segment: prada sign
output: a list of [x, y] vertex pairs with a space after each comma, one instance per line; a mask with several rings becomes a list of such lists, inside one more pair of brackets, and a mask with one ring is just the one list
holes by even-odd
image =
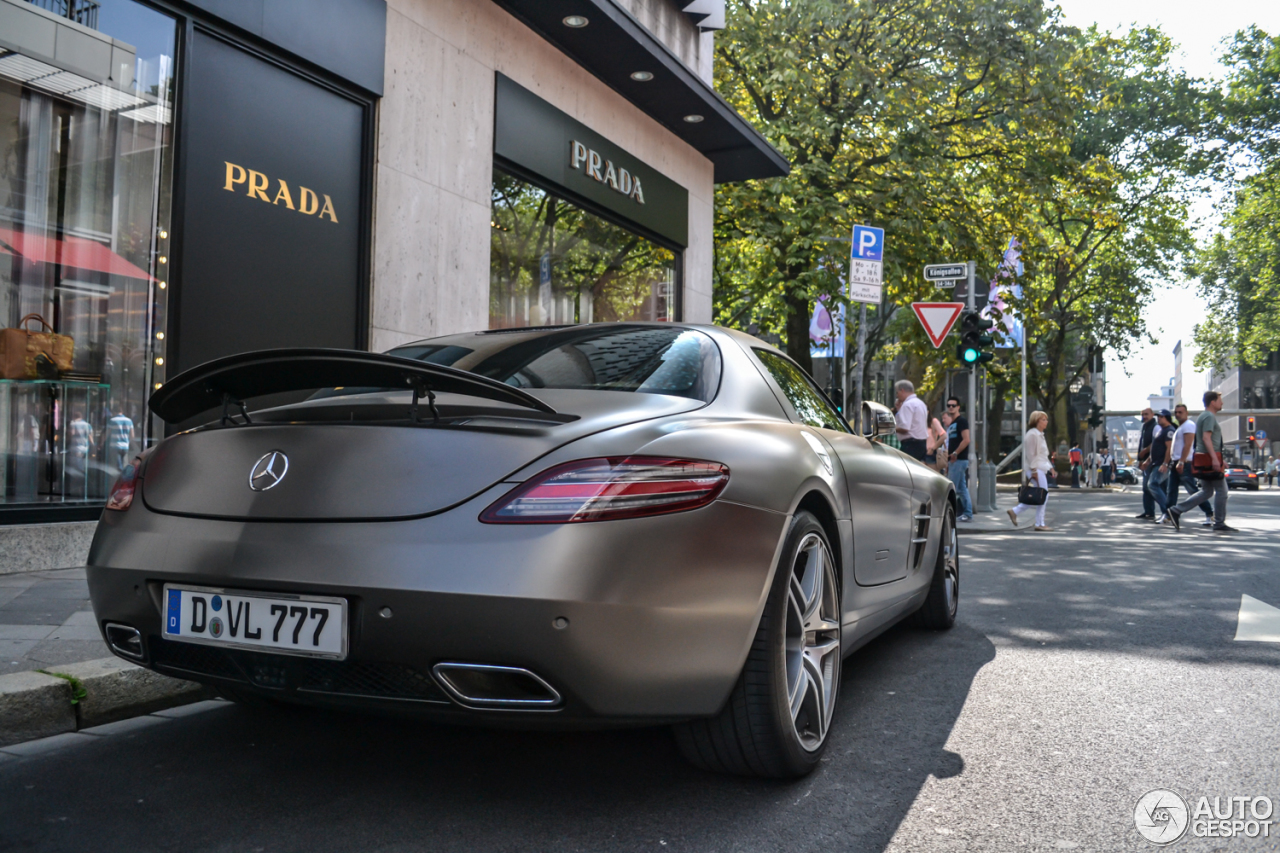
[[613, 162], [603, 158], [599, 153], [574, 139], [571, 143], [571, 166], [575, 171], [582, 170], [590, 177], [640, 204], [645, 204], [641, 180], [637, 177], [633, 177], [625, 167], [615, 167]]
[[336, 225], [338, 221], [332, 199], [328, 194], [322, 194], [324, 202], [322, 207], [317, 193], [306, 187], [297, 186], [298, 202], [296, 206], [288, 183], [282, 179], [277, 179], [275, 197], [269, 194], [271, 179], [262, 173], [224, 160], [226, 168], [224, 190], [235, 192], [242, 184], [244, 194], [251, 198], [277, 205], [283, 204], [288, 210], [296, 211], [309, 216], [318, 214], [321, 219], [327, 219]]
[[362, 220], [367, 215], [363, 171], [366, 105], [195, 28], [190, 44], [191, 61], [182, 141], [186, 163], [183, 173], [181, 251], [175, 259], [168, 343], [174, 344], [168, 359], [175, 372], [234, 352], [283, 347], [359, 348], [363, 341]]
[[496, 96], [494, 149], [497, 162], [539, 179], [571, 200], [584, 201], [611, 212], [640, 231], [646, 232], [680, 248], [688, 246], [688, 191], [630, 153], [499, 73], [496, 78]]

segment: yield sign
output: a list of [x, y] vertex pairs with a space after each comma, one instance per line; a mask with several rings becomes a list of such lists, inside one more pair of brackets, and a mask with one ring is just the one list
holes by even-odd
[[935, 348], [939, 348], [956, 321], [964, 307], [966, 303], [952, 302], [939, 303], [923, 302], [912, 302], [911, 306]]

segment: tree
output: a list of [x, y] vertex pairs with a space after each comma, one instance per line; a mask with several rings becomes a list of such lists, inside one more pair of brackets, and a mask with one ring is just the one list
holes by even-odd
[[[1060, 132], [1072, 109], [1062, 70], [1072, 48], [1055, 19], [1038, 0], [860, 0], [805, 0], [738, 0], [729, 5], [729, 27], [717, 41], [716, 68], [721, 93], [771, 140], [793, 164], [789, 177], [721, 187], [717, 207], [717, 320], [737, 324], [748, 315], [785, 338], [789, 355], [809, 368], [809, 305], [820, 295], [839, 292], [839, 277], [829, 260], [844, 254], [827, 238], [848, 234], [854, 221], [883, 225], [891, 236], [886, 255], [887, 306], [899, 304], [901, 295], [921, 288], [919, 266], [953, 254], [964, 256], [1000, 241], [989, 233], [1000, 221], [992, 212], [1006, 200], [1000, 192], [979, 193], [977, 186], [1001, 184], [1001, 174], [1062, 145]], [[891, 322], [892, 307], [879, 320]]]
[[1268, 354], [1280, 348], [1280, 41], [1255, 27], [1236, 34], [1225, 60], [1229, 68], [1225, 114], [1229, 123], [1226, 135], [1238, 160], [1253, 172], [1239, 182], [1224, 211], [1222, 227], [1190, 266], [1191, 273], [1200, 279], [1200, 293], [1210, 305], [1206, 320], [1195, 327], [1194, 338], [1200, 350], [1195, 361], [1198, 368], [1220, 367], [1237, 360], [1247, 364], [1265, 364]]
[[1038, 399], [1051, 416], [1051, 437], [1067, 440], [1067, 396], [1072, 383], [1107, 349], [1123, 357], [1146, 333], [1143, 312], [1152, 299], [1156, 283], [1172, 277], [1182, 254], [1192, 246], [1187, 221], [1190, 196], [1198, 190], [1197, 179], [1212, 173], [1219, 159], [1204, 142], [1217, 133], [1213, 100], [1204, 85], [1170, 66], [1173, 44], [1156, 28], [1139, 28], [1119, 38], [1092, 30], [1081, 34], [1075, 67], [1086, 95], [1072, 127], [1070, 156], [1043, 186], [1023, 247], [1028, 269], [1019, 308], [1027, 319], [1034, 358], [1029, 358], [1028, 373]]

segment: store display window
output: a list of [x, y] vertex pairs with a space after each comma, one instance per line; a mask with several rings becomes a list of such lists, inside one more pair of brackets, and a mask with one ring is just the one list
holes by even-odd
[[177, 26], [173, 18], [130, 0], [36, 4], [19, 11], [32, 17], [19, 29], [0, 35], [0, 508], [101, 504], [119, 470], [154, 439], [145, 406], [149, 393], [163, 381], [175, 65]]
[[492, 202], [490, 281], [490, 329], [619, 321], [676, 321], [678, 253], [591, 212], [543, 188], [495, 167]]

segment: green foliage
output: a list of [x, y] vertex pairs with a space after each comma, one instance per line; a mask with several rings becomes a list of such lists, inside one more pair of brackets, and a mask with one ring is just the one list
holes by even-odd
[[1224, 211], [1223, 227], [1189, 267], [1200, 282], [1200, 291], [1210, 307], [1206, 317], [1195, 329], [1198, 368], [1221, 367], [1232, 363], [1263, 364], [1270, 353], [1280, 349], [1280, 41], [1255, 27], [1237, 34], [1225, 58], [1232, 71], [1228, 76], [1225, 114], [1229, 124], [1226, 135], [1238, 159], [1248, 163], [1255, 171], [1240, 182]]
[[72, 693], [70, 703], [74, 706], [87, 697], [87, 691], [81, 680], [73, 676], [66, 674], [44, 670], [36, 670], [37, 672], [66, 680], [70, 685]]
[[[787, 2], [783, 0], [738, 0], [730, 3], [730, 26], [717, 41], [717, 83], [727, 100], [751, 119], [794, 165], [788, 178], [719, 187], [717, 208], [716, 321], [784, 335], [791, 355], [808, 366], [808, 307], [820, 294], [838, 294], [849, 245], [833, 241], [859, 222], [886, 227], [885, 303], [868, 314], [868, 361], [906, 356], [907, 374], [934, 397], [948, 367], [957, 366], [953, 346], [936, 350], [902, 309], [911, 301], [941, 297], [920, 275], [923, 264], [977, 259], [980, 274], [989, 277], [1011, 235], [1023, 243], [1023, 295], [1014, 305], [1029, 327], [1031, 382], [1060, 437], [1067, 426], [1061, 412], [1068, 387], [1103, 349], [1125, 354], [1146, 334], [1142, 316], [1158, 282], [1171, 276], [1190, 241], [1187, 225], [1189, 197], [1223, 160], [1205, 141], [1219, 134], [1213, 91], [1170, 66], [1173, 45], [1158, 29], [1136, 29], [1122, 36], [1067, 28], [1038, 0], [880, 0]], [[995, 387], [1008, 390], [1018, 369], [1016, 354], [1007, 352], [987, 368]]]
[[1069, 84], [1060, 73], [1072, 48], [1038, 0], [926, 0], [805, 1], [731, 2], [729, 27], [717, 41], [716, 72], [720, 92], [767, 136], [793, 164], [788, 178], [721, 187], [717, 205], [717, 320], [737, 324], [750, 315], [767, 331], [784, 333], [791, 356], [808, 365], [808, 307], [820, 294], [838, 294], [849, 245], [828, 239], [846, 236], [857, 221], [883, 226], [890, 235], [885, 260], [886, 312], [927, 292], [919, 270], [924, 263], [974, 256], [1008, 239], [1007, 212], [1015, 206], [1007, 191], [1029, 162], [1065, 153], [1060, 130], [1072, 111]]

